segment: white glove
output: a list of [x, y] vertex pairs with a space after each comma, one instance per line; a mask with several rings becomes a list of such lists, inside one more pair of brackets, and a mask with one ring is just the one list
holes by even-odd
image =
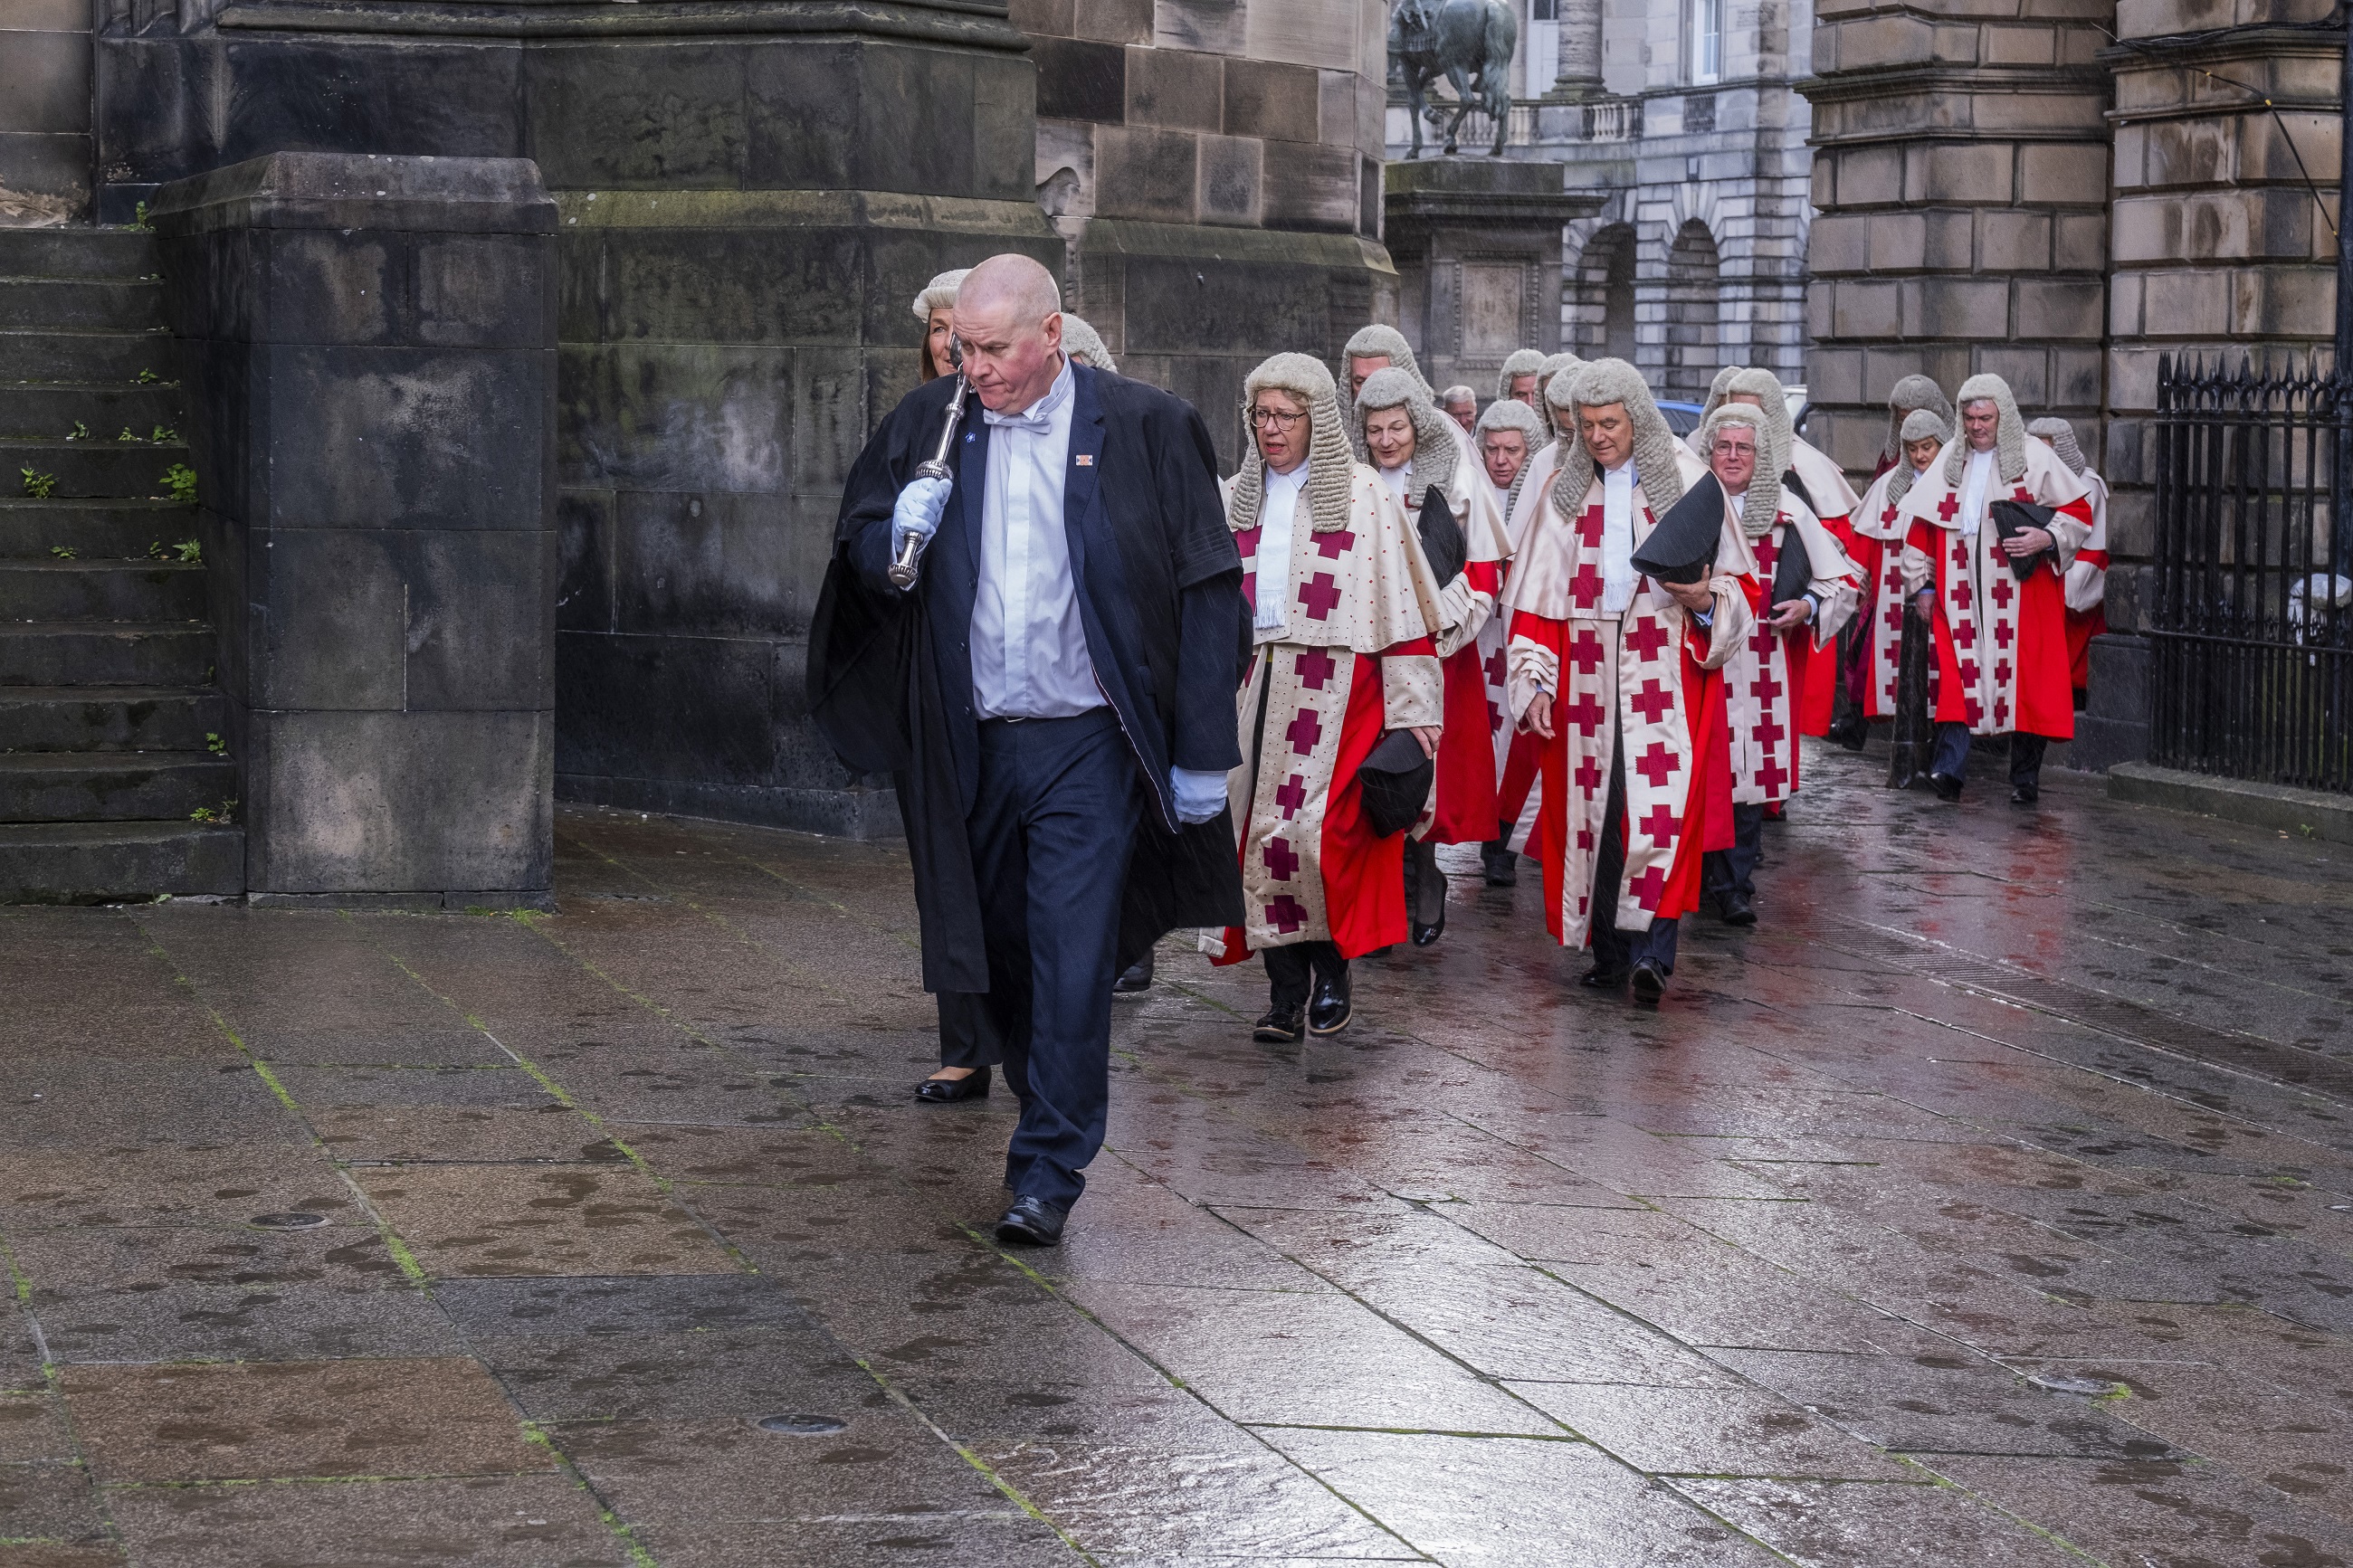
[[1214, 820], [1228, 805], [1227, 774], [1222, 772], [1171, 768], [1171, 784], [1179, 822], [1188, 826], [1196, 826]]
[[892, 542], [893, 560], [910, 535], [928, 542], [936, 531], [953, 488], [950, 479], [934, 478], [916, 478], [901, 491], [894, 505]]

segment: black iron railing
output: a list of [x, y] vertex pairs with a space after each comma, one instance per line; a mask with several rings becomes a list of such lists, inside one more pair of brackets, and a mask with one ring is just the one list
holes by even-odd
[[2342, 479], [2353, 479], [2353, 384], [2326, 374], [2241, 364], [2235, 369], [2161, 359], [2155, 435], [2156, 524], [2154, 574], [2146, 611], [2151, 645], [2151, 760], [2165, 766], [2319, 789], [2353, 792], [2353, 530], [2337, 524], [2331, 499]]

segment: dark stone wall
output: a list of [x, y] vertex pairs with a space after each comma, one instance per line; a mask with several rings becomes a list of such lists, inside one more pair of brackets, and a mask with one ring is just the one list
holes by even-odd
[[528, 162], [280, 153], [163, 187], [154, 204], [171, 309], [189, 384], [202, 539], [211, 583], [229, 750], [239, 764], [251, 895], [450, 905], [543, 904], [551, 886], [554, 690], [555, 210]]

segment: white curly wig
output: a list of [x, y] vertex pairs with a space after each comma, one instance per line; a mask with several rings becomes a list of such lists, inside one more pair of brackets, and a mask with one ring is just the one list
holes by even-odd
[[1358, 461], [1372, 462], [1363, 432], [1366, 416], [1373, 412], [1402, 406], [1407, 409], [1416, 436], [1409, 490], [1418, 507], [1428, 490], [1437, 489], [1443, 499], [1455, 477], [1460, 454], [1456, 440], [1447, 427], [1447, 416], [1440, 411], [1424, 387], [1399, 367], [1391, 366], [1374, 373], [1365, 383], [1356, 399], [1347, 434]]
[[1396, 328], [1377, 323], [1359, 329], [1347, 342], [1342, 356], [1341, 379], [1345, 381], [1349, 361], [1361, 358], [1387, 358], [1389, 368], [1401, 368], [1428, 392], [1430, 386], [1407, 340]]
[[[1306, 354], [1288, 353], [1271, 356], [1251, 371], [1245, 381], [1245, 401], [1254, 400], [1260, 391], [1271, 388], [1290, 393], [1305, 403], [1311, 425], [1309, 448], [1310, 474], [1306, 490], [1314, 531], [1327, 532], [1345, 526], [1356, 466], [1332, 374], [1321, 362]], [[1257, 526], [1264, 497], [1265, 462], [1254, 441], [1235, 479], [1229, 508], [1229, 525], [1238, 532]]]
[[1065, 311], [1062, 317], [1062, 340], [1064, 352], [1067, 356], [1097, 370], [1117, 374], [1117, 365], [1099, 333], [1084, 319]]
[[[1999, 477], [2004, 483], [2014, 484], [2024, 477], [2026, 431], [2013, 392], [2004, 378], [1989, 373], [1979, 373], [1964, 381], [1955, 398], [1957, 414], [1974, 402], [1992, 401], [1999, 410], [1995, 452]], [[1947, 484], [1959, 486], [1970, 447], [1965, 439], [1955, 439], [1947, 444], [1943, 466]]]
[[[1683, 496], [1683, 481], [1674, 456], [1676, 439], [1637, 368], [1623, 360], [1605, 357], [1584, 365], [1567, 384], [1565, 411], [1571, 422], [1564, 433], [1560, 460], [1550, 499], [1563, 517], [1576, 517], [1596, 472], [1591, 456], [1576, 433], [1573, 422], [1577, 409], [1622, 404], [1633, 428], [1632, 458], [1652, 513], [1661, 515]], [[1562, 406], [1554, 391], [1562, 384], [1557, 376], [1546, 392], [1547, 401]]]
[[1546, 357], [1534, 349], [1522, 349], [1508, 355], [1499, 371], [1495, 396], [1499, 400], [1510, 400], [1512, 382], [1523, 375], [1537, 375], [1539, 395], [1542, 387], [1541, 374]]
[[933, 312], [941, 310], [952, 310], [956, 302], [961, 284], [971, 269], [967, 268], [940, 272], [914, 298], [912, 308], [914, 317], [928, 327]]

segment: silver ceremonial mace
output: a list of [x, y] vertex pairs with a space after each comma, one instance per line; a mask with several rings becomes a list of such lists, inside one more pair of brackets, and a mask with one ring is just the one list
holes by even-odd
[[[966, 383], [961, 366], [960, 344], [951, 338], [951, 360], [957, 367], [956, 380], [934, 455], [916, 467], [916, 478], [954, 480], [949, 460], [964, 414]], [[887, 574], [892, 584], [902, 591], [911, 589], [917, 580], [920, 558], [925, 543], [923, 537], [911, 534], [902, 541]]]

